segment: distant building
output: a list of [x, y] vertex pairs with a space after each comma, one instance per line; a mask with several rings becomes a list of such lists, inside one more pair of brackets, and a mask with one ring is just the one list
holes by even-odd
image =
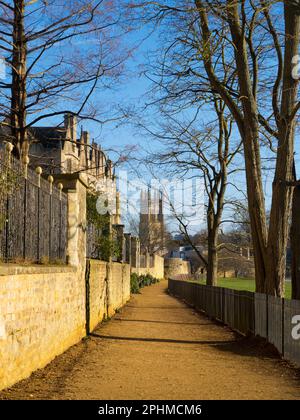
[[165, 232], [163, 208], [163, 201], [161, 193], [154, 193], [154, 195], [149, 191], [142, 191], [141, 194], [140, 215], [139, 230], [139, 235], [142, 245], [143, 251], [147, 251], [151, 253], [158, 253], [163, 254], [165, 245], [164, 241], [165, 237]]
[[[183, 245], [185, 246], [181, 246], [176, 249], [170, 251], [168, 255], [171, 258], [179, 258], [185, 260], [189, 260], [196, 256], [196, 252], [194, 248], [190, 245]], [[199, 252], [203, 253], [204, 251], [203, 246], [199, 245], [200, 246], [196, 246], [196, 248]]]

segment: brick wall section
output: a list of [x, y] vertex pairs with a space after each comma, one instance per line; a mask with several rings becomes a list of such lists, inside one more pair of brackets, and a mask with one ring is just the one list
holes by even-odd
[[133, 267], [132, 265], [132, 272], [137, 274], [140, 275], [145, 275], [149, 274], [156, 278], [160, 279], [160, 280], [164, 278], [164, 258], [158, 255], [154, 254], [153, 259], [153, 266], [143, 267]]
[[81, 175], [60, 175], [56, 177], [56, 182], [63, 182], [64, 189], [68, 197], [68, 239], [67, 252], [68, 266], [34, 266], [0, 265], [0, 389], [10, 386], [27, 377], [35, 370], [43, 367], [60, 354], [79, 341], [85, 336], [87, 331], [91, 331], [103, 320], [104, 316], [112, 316], [130, 297], [130, 270], [129, 265], [116, 263], [109, 264], [105, 262], [92, 260], [86, 266], [86, 192], [87, 186]]
[[107, 313], [107, 280], [106, 282], [107, 274], [106, 267], [107, 263], [102, 261], [90, 260], [90, 274], [89, 278], [90, 292], [90, 301], [89, 305], [90, 309], [90, 331], [93, 331], [98, 324], [106, 317]]
[[69, 268], [57, 268], [45, 269], [44, 273], [40, 270], [36, 273], [32, 270], [31, 274], [16, 274], [0, 276], [0, 325], [2, 323], [0, 341], [0, 389], [11, 385], [28, 376], [35, 370], [43, 367], [55, 357], [79, 341], [85, 334], [85, 284], [77, 274], [76, 269]]
[[104, 318], [113, 316], [117, 310], [123, 306], [130, 298], [130, 266], [127, 264], [123, 264], [114, 262], [110, 265], [106, 262], [94, 260], [90, 260], [89, 289], [89, 307], [90, 331], [92, 331]]
[[[103, 320], [104, 316], [111, 316], [130, 299], [130, 266], [127, 264], [111, 263], [111, 276], [107, 275], [107, 263], [101, 261], [91, 260], [89, 277], [82, 276], [82, 270], [71, 267], [17, 267], [4, 271], [0, 278], [0, 389], [6, 388], [27, 377], [34, 371], [46, 365], [57, 356], [82, 339], [86, 334], [86, 319], [87, 314], [86, 299], [86, 283], [88, 279], [89, 291], [89, 318], [91, 331]], [[109, 284], [106, 288], [106, 278]]]
[[130, 298], [130, 273], [131, 275], [130, 269], [130, 265], [128, 264], [123, 264], [122, 269], [122, 284], [123, 288], [122, 305], [125, 305]]
[[108, 316], [112, 316], [115, 312], [115, 310], [119, 308], [122, 304], [122, 264], [118, 263], [111, 263], [111, 275], [108, 275]]

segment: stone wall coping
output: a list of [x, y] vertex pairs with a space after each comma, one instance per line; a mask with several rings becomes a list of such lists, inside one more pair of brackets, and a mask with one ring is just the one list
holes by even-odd
[[164, 261], [167, 262], [182, 262], [184, 263], [189, 261], [187, 260], [185, 260], [181, 258], [177, 257], [167, 257], [169, 258], [164, 258]]
[[0, 276], [14, 275], [33, 274], [44, 274], [61, 273], [65, 273], [76, 272], [77, 268], [72, 266], [60, 265], [49, 265], [45, 266], [35, 265], [26, 266], [10, 264], [0, 264]]
[[96, 265], [103, 265], [109, 263], [106, 261], [94, 259], [87, 259], [87, 262], [88, 260], [91, 264]]
[[[98, 265], [106, 264], [110, 264], [108, 263], [110, 262], [101, 260], [95, 259], [88, 259], [89, 262], [93, 264], [100, 264]], [[125, 262], [121, 262], [113, 261], [112, 264], [114, 265], [129, 266], [129, 263]]]
[[81, 173], [74, 173], [72, 174], [53, 174], [54, 180], [55, 178], [55, 183], [61, 182], [63, 185], [63, 191], [76, 189], [76, 182], [78, 181], [87, 188], [89, 187], [87, 181], [86, 181]]

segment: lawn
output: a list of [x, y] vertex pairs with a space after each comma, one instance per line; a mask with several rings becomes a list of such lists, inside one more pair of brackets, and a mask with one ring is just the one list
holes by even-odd
[[[235, 278], [219, 278], [218, 281], [218, 286], [237, 290], [240, 290], [255, 291], [255, 282], [253, 279]], [[286, 287], [285, 297], [289, 299], [291, 298], [291, 282], [286, 282]], [[205, 283], [204, 279], [201, 283], [201, 284], [205, 284]]]

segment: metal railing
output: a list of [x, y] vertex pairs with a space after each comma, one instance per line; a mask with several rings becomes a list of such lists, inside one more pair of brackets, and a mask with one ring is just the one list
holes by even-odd
[[5, 155], [5, 151], [1, 149], [0, 154], [1, 195], [0, 206], [0, 260], [7, 262], [20, 262], [24, 261], [31, 262], [66, 262], [67, 232], [67, 196], [59, 189], [53, 185], [53, 178], [50, 182], [41, 177], [41, 173], [37, 173], [28, 168], [25, 173], [20, 161], [10, 156], [8, 162]]

